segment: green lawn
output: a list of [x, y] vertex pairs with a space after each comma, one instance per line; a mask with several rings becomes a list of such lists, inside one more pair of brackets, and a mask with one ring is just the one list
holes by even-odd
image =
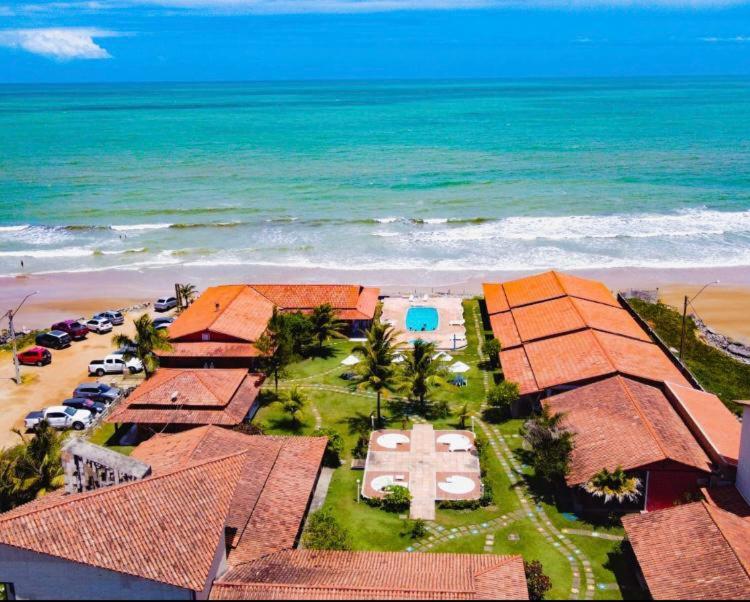
[[[254, 421], [270, 434], [310, 434], [316, 428], [313, 407], [319, 412], [324, 426], [338, 431], [345, 440], [344, 464], [335, 471], [325, 505], [349, 532], [354, 550], [403, 550], [414, 543], [409, 534], [410, 522], [357, 500], [358, 479], [362, 480], [363, 472], [350, 470], [351, 451], [357, 440], [358, 427], [366, 426], [375, 407], [375, 398], [353, 395], [348, 382], [340, 377], [346, 370], [339, 362], [352, 351], [353, 343], [346, 341], [331, 343], [331, 357], [300, 361], [290, 366], [280, 383], [282, 392], [294, 384], [302, 387], [309, 401], [297, 424], [291, 423], [280, 403], [271, 403], [260, 410]], [[570, 565], [562, 552], [547, 542], [526, 517], [496, 532], [493, 554], [521, 554], [528, 560], [539, 559], [554, 583], [550, 598], [568, 598], [572, 581]], [[482, 373], [489, 368], [480, 365], [476, 350], [477, 336], [487, 336], [486, 324], [477, 333], [474, 318], [477, 300], [464, 302], [468, 347], [451, 355], [472, 366], [467, 375], [468, 387], [459, 388], [449, 385], [435, 390], [431, 398], [448, 400], [453, 412], [449, 418], [433, 421], [435, 428], [457, 426], [456, 412], [467, 402], [472, 412], [478, 412], [485, 396]], [[448, 528], [480, 524], [521, 508], [517, 494], [495, 455], [489, 452], [482, 463], [493, 491], [493, 504], [485, 508], [462, 511], [437, 509], [436, 524]], [[573, 542], [590, 559], [597, 584], [618, 584], [629, 597], [636, 597], [633, 564], [619, 552], [620, 543], [578, 535]], [[619, 535], [624, 532], [619, 524], [600, 525], [569, 513], [566, 503], [557, 501], [547, 492], [540, 492], [539, 500], [550, 520], [559, 529], [578, 529]], [[484, 553], [485, 534], [461, 536], [432, 548], [430, 552], [461, 552]], [[518, 435], [523, 420], [507, 420], [497, 427], [514, 452], [523, 455], [522, 440]], [[622, 592], [617, 589], [596, 589], [596, 599], [622, 599]], [[517, 478], [518, 485], [525, 488], [534, 480], [529, 467]], [[337, 387], [336, 391], [315, 390], [314, 385]], [[401, 428], [401, 419], [393, 418], [390, 426]], [[383, 408], [387, 420], [391, 415], [386, 400]], [[272, 381], [267, 381], [267, 391], [273, 388]], [[493, 371], [490, 382], [499, 377]]]
[[102, 423], [89, 435], [88, 439], [91, 443], [102, 446], [106, 446], [114, 451], [127, 455], [131, 454], [135, 446], [124, 446], [116, 445], [117, 439], [115, 432], [115, 425], [110, 423]]
[[[704, 388], [718, 395], [733, 412], [739, 413], [740, 407], [732, 401], [750, 398], [750, 365], [738, 362], [721, 351], [707, 344], [698, 337], [699, 332], [692, 318], [688, 317], [686, 331], [684, 357], [685, 363]], [[682, 314], [675, 309], [662, 303], [650, 303], [637, 299], [629, 299], [631, 305], [669, 347], [680, 349]]]

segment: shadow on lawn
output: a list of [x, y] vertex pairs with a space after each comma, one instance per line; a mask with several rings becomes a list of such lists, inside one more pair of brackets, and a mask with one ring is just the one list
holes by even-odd
[[613, 573], [624, 599], [629, 600], [645, 600], [650, 599], [648, 592], [643, 589], [637, 577], [638, 567], [637, 561], [629, 541], [623, 541], [610, 552], [608, 553], [608, 557], [603, 567]]

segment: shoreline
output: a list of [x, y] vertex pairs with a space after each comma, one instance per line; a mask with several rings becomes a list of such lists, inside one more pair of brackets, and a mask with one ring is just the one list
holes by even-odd
[[[383, 294], [443, 292], [463, 296], [481, 295], [481, 282], [513, 279], [539, 271], [496, 269], [477, 269], [469, 272], [411, 269], [332, 269], [267, 266], [259, 265], [207, 267], [175, 265], [136, 270], [119, 269], [85, 272], [64, 272], [22, 276], [0, 276], [0, 311], [15, 307], [26, 294], [39, 291], [25, 303], [16, 320], [17, 329], [46, 327], [58, 319], [86, 316], [105, 309], [120, 309], [153, 300], [157, 297], [172, 294], [175, 282], [192, 283], [200, 290], [213, 285], [248, 282], [353, 283], [380, 287]], [[697, 310], [707, 322], [728, 336], [750, 343], [750, 325], [746, 324], [743, 308], [750, 307], [750, 266], [719, 268], [612, 268], [568, 271], [574, 274], [602, 281], [614, 291], [630, 289], [659, 289], [660, 296], [669, 304], [676, 305], [683, 294], [693, 295], [704, 283], [719, 279], [721, 283], [702, 292]]]

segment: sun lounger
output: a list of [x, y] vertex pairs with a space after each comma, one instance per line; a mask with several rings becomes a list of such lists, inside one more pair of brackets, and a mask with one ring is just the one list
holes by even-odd
[[461, 326], [465, 325], [465, 320], [461, 319], [457, 320], [453, 320], [449, 322], [449, 325], [454, 326]]

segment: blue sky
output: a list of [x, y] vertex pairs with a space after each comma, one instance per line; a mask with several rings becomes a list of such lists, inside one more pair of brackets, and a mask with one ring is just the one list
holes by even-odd
[[750, 0], [538, 0], [257, 0], [0, 0], [0, 82], [63, 82], [395, 78], [623, 76], [750, 74]]

